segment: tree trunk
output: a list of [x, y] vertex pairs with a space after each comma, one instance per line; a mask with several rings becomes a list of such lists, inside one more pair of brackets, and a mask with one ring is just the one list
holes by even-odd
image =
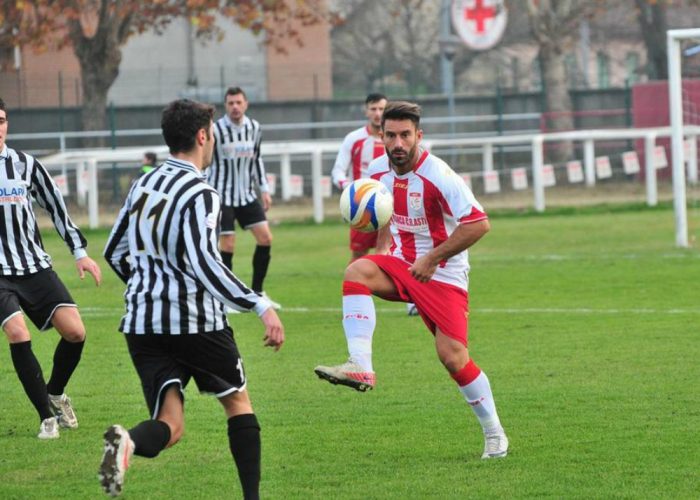
[[[542, 45], [540, 49], [540, 62], [542, 66], [542, 72], [546, 102], [546, 118], [545, 122], [547, 131], [563, 131], [574, 130], [574, 121], [572, 113], [572, 104], [568, 89], [568, 85], [564, 61], [564, 54], [559, 46], [547, 45]], [[573, 147], [570, 141], [551, 143], [551, 148], [548, 152], [550, 162], [563, 162], [571, 159], [573, 152]]]
[[659, 3], [651, 4], [646, 0], [636, 0], [638, 11], [638, 18], [641, 31], [647, 53], [647, 75], [650, 80], [661, 79], [667, 79], [668, 74], [667, 61], [666, 38], [667, 25], [666, 14], [666, 5]]
[[[69, 32], [75, 54], [80, 64], [83, 96], [82, 121], [84, 131], [106, 130], [107, 126], [106, 118], [107, 96], [109, 90], [119, 74], [119, 67], [121, 60], [121, 43], [120, 29], [124, 29], [124, 24], [115, 22], [104, 22], [101, 15], [100, 21], [93, 35], [89, 37], [85, 35], [82, 27], [79, 21], [69, 21]], [[98, 147], [104, 145], [104, 138], [90, 138], [83, 142], [85, 147]]]

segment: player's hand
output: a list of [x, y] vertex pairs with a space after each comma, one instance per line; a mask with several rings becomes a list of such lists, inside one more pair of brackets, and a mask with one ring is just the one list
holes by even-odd
[[85, 276], [86, 271], [92, 275], [94, 279], [97, 287], [101, 282], [101, 271], [98, 265], [94, 260], [87, 256], [76, 260], [76, 266], [80, 279], [83, 280]]
[[409, 267], [409, 271], [414, 278], [423, 283], [428, 282], [434, 274], [437, 268], [438, 263], [434, 263], [430, 256], [426, 254], [418, 259]]
[[284, 342], [285, 338], [284, 332], [284, 328], [277, 314], [271, 306], [260, 317], [265, 327], [264, 345], [274, 348], [275, 352], [279, 350]]
[[267, 192], [262, 192], [261, 194], [261, 198], [263, 206], [264, 211], [268, 211], [272, 204], [272, 200], [271, 195]]

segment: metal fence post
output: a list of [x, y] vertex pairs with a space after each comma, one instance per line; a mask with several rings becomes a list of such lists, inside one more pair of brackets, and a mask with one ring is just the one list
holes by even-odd
[[656, 206], [658, 202], [657, 189], [657, 177], [654, 153], [656, 137], [656, 134], [647, 134], [645, 138], [645, 173], [646, 183], [647, 205], [650, 206]]
[[532, 138], [532, 171], [533, 181], [534, 203], [534, 207], [537, 212], [544, 212], [545, 208], [545, 198], [543, 178], [543, 140], [541, 135], [538, 135]]

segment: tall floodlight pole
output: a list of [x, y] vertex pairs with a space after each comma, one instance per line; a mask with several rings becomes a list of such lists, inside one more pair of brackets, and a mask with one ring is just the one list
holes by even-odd
[[676, 234], [676, 246], [681, 247], [688, 247], [687, 211], [686, 202], [686, 183], [684, 166], [682, 88], [681, 60], [680, 39], [700, 38], [700, 29], [681, 29], [679, 30], [668, 30], [667, 35], [667, 42], [669, 89], [669, 110], [671, 125], [674, 209]]

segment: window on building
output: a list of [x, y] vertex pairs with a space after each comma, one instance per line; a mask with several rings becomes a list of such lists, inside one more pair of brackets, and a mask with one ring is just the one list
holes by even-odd
[[635, 52], [627, 52], [625, 60], [626, 78], [627, 82], [631, 85], [635, 83], [639, 80], [639, 76], [638, 72], [639, 68], [639, 54]]
[[539, 59], [535, 57], [532, 62], [531, 68], [532, 82], [532, 89], [536, 91], [542, 90], [543, 87], [542, 82], [542, 77]]
[[598, 84], [598, 88], [602, 89], [609, 88], [610, 84], [610, 63], [609, 58], [604, 52], [599, 52], [597, 55], [597, 66]]

